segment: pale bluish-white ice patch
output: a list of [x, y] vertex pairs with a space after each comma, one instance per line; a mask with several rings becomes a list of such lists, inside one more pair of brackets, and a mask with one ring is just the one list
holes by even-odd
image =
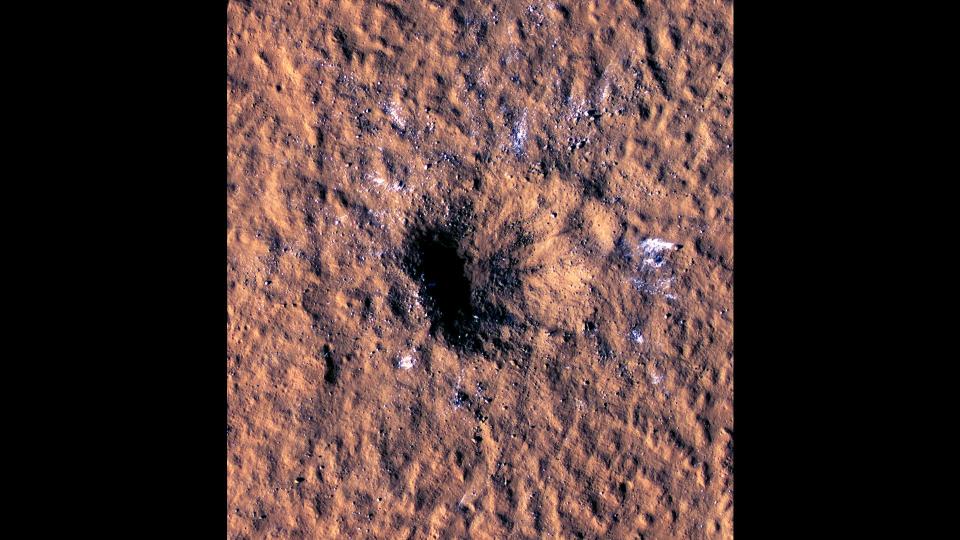
[[[645, 277], [634, 277], [631, 281], [639, 291], [651, 294], [656, 294], [663, 293], [672, 285], [673, 277], [652, 279]], [[671, 294], [665, 294], [665, 296], [672, 299], [676, 297]]]
[[397, 367], [400, 369], [408, 370], [412, 368], [416, 364], [416, 360], [413, 356], [409, 355], [405, 355], [398, 360]]
[[[666, 292], [673, 284], [673, 272], [664, 266], [668, 263], [667, 253], [679, 248], [679, 245], [659, 238], [646, 238], [637, 246], [642, 254], [642, 258], [636, 268], [637, 274], [630, 279], [639, 291], [649, 294], [660, 294], [669, 299], [675, 299], [675, 296]], [[632, 255], [628, 250], [625, 255], [628, 260], [632, 260]]]
[[514, 153], [517, 157], [521, 157], [525, 152], [528, 137], [527, 114], [527, 110], [524, 110], [519, 119], [514, 125], [511, 136], [512, 148]]
[[369, 182], [380, 188], [384, 188], [396, 192], [404, 191], [404, 186], [400, 183], [396, 181], [390, 182], [378, 174], [374, 174], [368, 173], [365, 178]]
[[643, 263], [657, 268], [661, 267], [665, 261], [663, 254], [664, 252], [674, 248], [676, 244], [657, 238], [649, 238], [641, 242], [640, 247], [644, 255], [644, 259]]
[[405, 130], [406, 126], [405, 119], [401, 116], [400, 109], [393, 101], [385, 107], [385, 111], [391, 119], [391, 123], [398, 129], [401, 131]]

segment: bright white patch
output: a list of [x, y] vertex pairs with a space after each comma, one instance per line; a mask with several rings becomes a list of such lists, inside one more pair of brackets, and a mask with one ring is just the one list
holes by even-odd
[[395, 103], [391, 103], [386, 107], [386, 111], [390, 117], [392, 122], [398, 129], [403, 130], [405, 129], [405, 120], [401, 117], [399, 107]]
[[663, 380], [663, 375], [661, 374], [655, 373], [651, 375], [651, 380], [654, 385], [659, 385]]
[[675, 247], [676, 244], [657, 238], [646, 239], [639, 245], [645, 257], [643, 263], [658, 268], [662, 266], [665, 261], [662, 253]]
[[476, 496], [476, 492], [468, 492], [463, 495], [458, 503], [458, 508], [463, 509], [467, 509], [472, 503]]
[[642, 334], [639, 329], [633, 329], [630, 334], [631, 340], [638, 344], [644, 343], [644, 339]]
[[650, 294], [664, 294], [664, 291], [669, 288], [672, 283], [672, 278], [661, 279], [657, 279], [654, 281], [640, 277], [635, 277], [630, 280], [639, 291]]
[[520, 157], [524, 154], [527, 142], [528, 133], [527, 118], [527, 111], [524, 110], [519, 120], [515, 123], [511, 137], [513, 150], [515, 155]]
[[409, 355], [404, 355], [399, 361], [397, 365], [398, 368], [406, 370], [411, 369], [415, 365], [416, 361], [413, 357]]
[[657, 252], [672, 248], [676, 245], [675, 244], [661, 239], [654, 238], [650, 239], [645, 239], [641, 244], [641, 248], [646, 252], [649, 250], [655, 252]]
[[[663, 295], [670, 300], [676, 300], [676, 295], [665, 293], [672, 287], [674, 278], [666, 268], [668, 261], [666, 252], [679, 248], [677, 244], [658, 238], [648, 238], [641, 241], [638, 247], [642, 257], [636, 269], [637, 275], [632, 277], [631, 281], [638, 290], [647, 294]], [[633, 259], [629, 249], [625, 249], [625, 257], [629, 260]]]

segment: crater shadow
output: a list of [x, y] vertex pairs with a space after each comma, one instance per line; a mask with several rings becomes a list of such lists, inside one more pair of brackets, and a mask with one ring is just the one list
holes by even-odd
[[431, 228], [416, 232], [409, 242], [406, 255], [406, 266], [409, 274], [419, 283], [421, 295], [430, 323], [430, 334], [436, 337], [438, 333], [442, 334], [448, 344], [461, 350], [477, 351], [479, 344], [477, 333], [478, 324], [472, 301], [472, 285], [467, 273], [467, 261], [461, 253], [457, 237], [451, 231], [440, 228]]

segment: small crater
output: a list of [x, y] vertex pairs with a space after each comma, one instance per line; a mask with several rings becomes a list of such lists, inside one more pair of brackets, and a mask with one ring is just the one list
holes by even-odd
[[339, 377], [339, 368], [333, 358], [329, 345], [323, 345], [323, 355], [325, 363], [325, 372], [324, 379], [327, 384], [336, 384]]

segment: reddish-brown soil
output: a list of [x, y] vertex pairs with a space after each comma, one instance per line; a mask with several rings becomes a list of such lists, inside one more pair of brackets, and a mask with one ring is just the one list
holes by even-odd
[[733, 506], [733, 135], [732, 4], [727, 2], [369, 1], [249, 0], [227, 4], [228, 270], [228, 538], [731, 538]]

